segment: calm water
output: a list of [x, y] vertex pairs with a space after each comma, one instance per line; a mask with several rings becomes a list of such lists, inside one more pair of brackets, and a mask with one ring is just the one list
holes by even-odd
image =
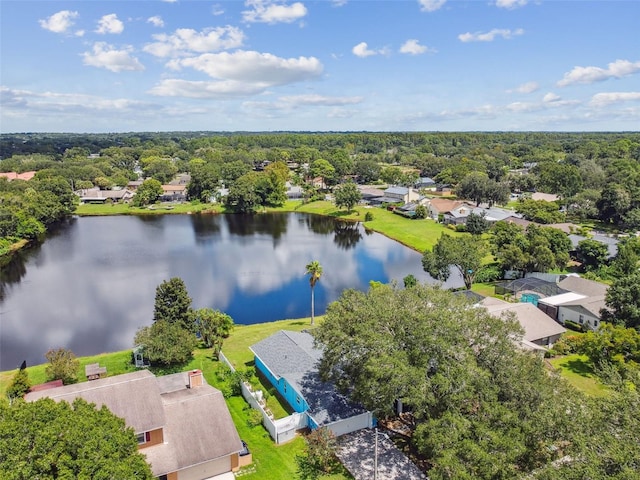
[[235, 215], [188, 215], [96, 217], [76, 218], [53, 234], [40, 246], [22, 253], [3, 269], [0, 279], [0, 370], [15, 368], [25, 359], [29, 365], [43, 362], [47, 349], [62, 346], [81, 356], [130, 348], [137, 328], [151, 324], [156, 287], [164, 280], [177, 276], [184, 280], [195, 308], [211, 307], [226, 312], [239, 324], [249, 324], [280, 319], [310, 316], [310, 288], [304, 265], [317, 259], [325, 271], [315, 290], [316, 314], [324, 313], [327, 305], [338, 298], [345, 288], [367, 289], [370, 280], [385, 282], [412, 274], [422, 282], [433, 281], [421, 268], [421, 255], [377, 233], [367, 233], [360, 225], [340, 223], [325, 217], [291, 213], [287, 214]]

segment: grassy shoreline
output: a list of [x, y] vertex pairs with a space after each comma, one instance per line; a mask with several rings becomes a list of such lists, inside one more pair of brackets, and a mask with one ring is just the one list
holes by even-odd
[[[305, 203], [299, 200], [293, 201], [289, 200], [281, 207], [263, 209], [256, 214], [271, 212], [291, 212], [308, 213], [332, 217], [348, 221], [361, 222], [366, 229], [379, 233], [412, 249], [421, 253], [430, 248], [436, 243], [441, 234], [445, 232], [450, 235], [457, 236], [461, 234], [431, 219], [410, 219], [381, 208], [374, 208], [363, 206], [356, 206], [352, 211], [340, 210], [333, 203], [326, 201], [318, 201]], [[219, 204], [195, 204], [187, 203], [168, 206], [158, 206], [154, 209], [134, 207], [126, 204], [98, 205], [80, 205], [74, 214], [80, 216], [140, 215], [175, 214], [226, 214], [224, 207]], [[373, 220], [365, 222], [364, 219], [367, 212], [373, 213]]]

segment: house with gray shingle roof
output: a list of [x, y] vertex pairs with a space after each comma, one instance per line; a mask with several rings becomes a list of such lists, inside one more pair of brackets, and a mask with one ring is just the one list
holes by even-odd
[[327, 427], [337, 436], [374, 426], [373, 414], [362, 407], [354, 404], [338, 391], [333, 383], [321, 381], [318, 369], [318, 364], [322, 357], [322, 350], [315, 347], [311, 333], [281, 330], [273, 335], [251, 346], [250, 350], [254, 353], [255, 366], [274, 386], [295, 412], [306, 414], [309, 428]]
[[26, 401], [35, 401], [44, 397], [71, 403], [75, 398], [81, 398], [100, 407], [104, 405], [115, 415], [124, 419], [127, 426], [133, 428], [138, 439], [139, 451], [145, 455], [154, 475], [160, 478], [202, 480], [235, 471], [247, 461], [247, 457], [240, 457], [243, 446], [221, 392], [207, 384], [199, 370], [157, 377], [147, 370], [140, 370], [132, 373], [103, 378], [92, 381], [31, 392], [24, 397]]

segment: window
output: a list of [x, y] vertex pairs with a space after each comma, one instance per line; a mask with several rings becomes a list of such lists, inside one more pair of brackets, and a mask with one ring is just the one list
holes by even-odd
[[297, 394], [296, 396], [296, 403], [299, 404], [300, 404], [300, 398]]
[[594, 321], [594, 326], [597, 327], [598, 325], [598, 321]]
[[584, 324], [584, 315], [579, 315], [579, 322], [580, 324]]
[[285, 382], [283, 387], [284, 393], [287, 393], [287, 385]]
[[150, 432], [144, 432], [136, 435], [137, 441], [138, 444], [141, 445], [146, 443], [150, 441]]

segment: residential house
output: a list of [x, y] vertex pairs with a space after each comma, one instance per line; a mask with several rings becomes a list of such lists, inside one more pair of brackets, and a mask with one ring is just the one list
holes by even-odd
[[163, 194], [160, 196], [160, 200], [166, 202], [181, 202], [186, 201], [187, 197], [187, 184], [182, 184], [178, 185], [162, 185]]
[[432, 179], [428, 177], [420, 177], [415, 183], [414, 185], [416, 189], [435, 189], [436, 187], [436, 182]]
[[591, 237], [587, 237], [574, 234], [567, 235], [571, 241], [572, 245], [572, 250], [569, 254], [573, 257], [577, 257], [577, 251], [579, 243], [584, 240], [592, 240], [602, 244], [606, 245], [608, 252], [608, 258], [611, 259], [617, 255], [618, 247], [619, 240], [615, 238], [604, 235], [594, 235]]
[[334, 384], [321, 381], [318, 370], [318, 363], [322, 356], [322, 351], [314, 346], [314, 340], [310, 333], [281, 330], [273, 335], [251, 346], [251, 350], [254, 354], [255, 366], [278, 391], [294, 411], [306, 414], [309, 428], [327, 427], [337, 436], [372, 427], [375, 423], [372, 414], [361, 407], [350, 402], [345, 396], [338, 392]]
[[503, 301], [495, 298], [488, 297], [479, 303], [488, 310], [488, 312], [494, 316], [501, 317], [508, 312], [512, 312], [524, 331], [523, 340], [539, 346], [550, 348], [552, 346], [566, 330], [566, 329], [540, 310], [530, 303], [512, 303]]
[[387, 203], [394, 204], [400, 203], [404, 205], [408, 203], [416, 202], [421, 199], [420, 193], [411, 188], [396, 186], [392, 186], [383, 191], [383, 197], [375, 198], [372, 202], [379, 204]]
[[384, 196], [384, 190], [368, 186], [364, 186], [358, 185], [358, 189], [361, 193], [362, 199], [365, 203], [374, 204], [382, 204], [383, 202], [379, 200]]
[[128, 202], [135, 196], [134, 192], [127, 189], [117, 188], [110, 190], [102, 190], [98, 187], [94, 187], [89, 189], [81, 189], [73, 192], [80, 197], [80, 203], [106, 203], [107, 201], [116, 202]]
[[124, 419], [127, 426], [133, 428], [138, 440], [140, 452], [145, 455], [154, 475], [163, 480], [186, 480], [225, 479], [251, 458], [240, 456], [243, 446], [221, 392], [207, 384], [199, 370], [157, 377], [147, 370], [139, 371], [30, 393], [24, 398], [28, 401], [35, 401], [44, 397], [70, 402], [79, 397], [98, 406], [105, 405], [112, 413]]
[[[438, 198], [433, 198], [429, 200], [427, 207], [429, 214], [429, 216], [435, 220], [438, 220], [440, 215], [444, 216], [444, 214], [448, 213], [457, 208], [467, 204], [464, 202], [458, 200], [454, 200]], [[469, 204], [466, 208], [472, 208]]]
[[293, 185], [290, 181], [287, 181], [285, 185], [286, 189], [286, 194], [288, 199], [300, 199], [304, 197], [304, 192], [302, 187], [297, 185]]
[[437, 184], [432, 192], [433, 195], [444, 196], [449, 196], [454, 194], [454, 190], [452, 186], [448, 184]]

